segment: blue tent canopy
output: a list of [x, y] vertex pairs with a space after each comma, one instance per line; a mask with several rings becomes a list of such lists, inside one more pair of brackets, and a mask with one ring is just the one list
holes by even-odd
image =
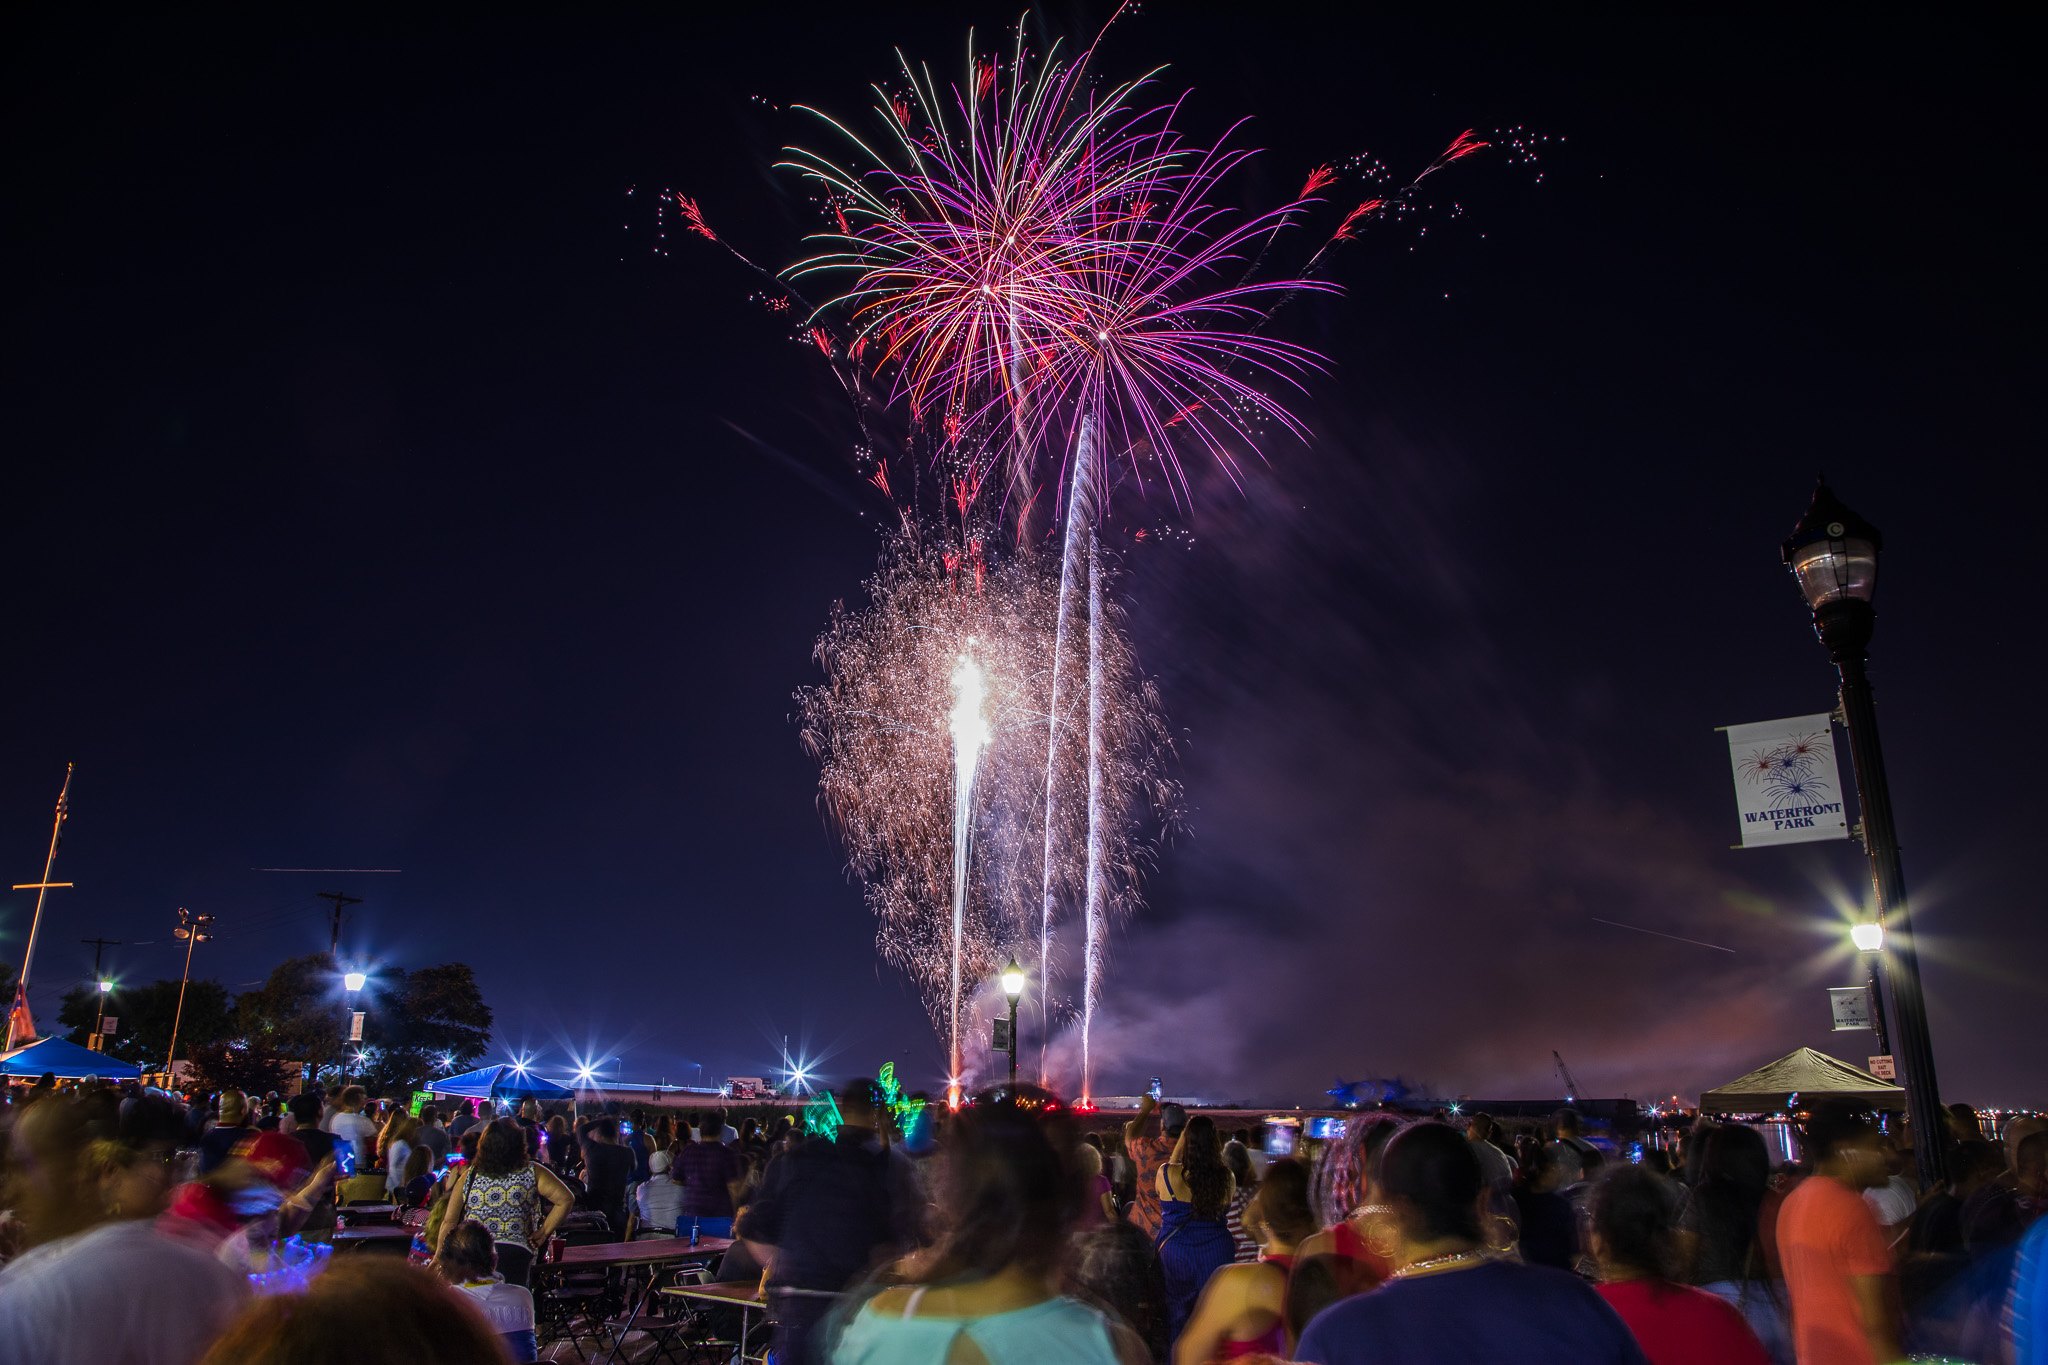
[[0, 1076], [35, 1078], [49, 1072], [61, 1079], [77, 1079], [91, 1076], [119, 1080], [138, 1079], [141, 1073], [140, 1067], [82, 1047], [60, 1038], [50, 1037], [0, 1056]]
[[499, 1064], [432, 1081], [427, 1088], [435, 1094], [467, 1098], [494, 1098], [501, 1096], [547, 1100], [573, 1098], [573, 1092], [563, 1085], [528, 1072], [522, 1073], [510, 1065]]

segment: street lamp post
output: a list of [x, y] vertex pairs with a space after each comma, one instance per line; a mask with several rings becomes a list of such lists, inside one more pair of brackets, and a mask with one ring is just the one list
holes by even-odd
[[1025, 973], [1013, 956], [1001, 976], [1001, 984], [1009, 1005], [1009, 1055], [1008, 1060], [1010, 1088], [1014, 1094], [1017, 1078], [1019, 1041], [1018, 1036], [1018, 1005], [1025, 986]]
[[[1920, 1185], [1927, 1189], [1946, 1178], [1938, 1090], [1917, 959], [1867, 663], [1867, 650], [1874, 626], [1873, 599], [1882, 534], [1845, 505], [1821, 481], [1807, 511], [1781, 549], [1813, 614], [1816, 632], [1839, 671], [1841, 716], [1847, 733], [1862, 822], [1863, 843], [1871, 866], [1883, 977], [1889, 985], [1897, 1045], [1894, 1064], [1906, 1088]], [[1882, 1016], [1883, 1000], [1872, 1011]]]
[[165, 1069], [167, 1085], [175, 1085], [174, 1063], [177, 1037], [182, 1019], [182, 1008], [189, 983], [192, 956], [197, 943], [212, 937], [205, 929], [215, 918], [211, 913], [195, 915], [182, 906], [178, 911], [180, 922], [174, 933], [175, 937], [186, 941], [188, 946]]
[[102, 978], [97, 982], [98, 990], [96, 1019], [93, 1032], [94, 1048], [104, 1050], [103, 1036], [107, 998], [114, 985], [113, 981]]
[[349, 1044], [358, 1041], [354, 1037], [355, 999], [366, 983], [366, 974], [358, 970], [352, 970], [344, 973], [343, 982], [347, 994], [341, 1067], [343, 1086], [349, 1083], [348, 1055]]

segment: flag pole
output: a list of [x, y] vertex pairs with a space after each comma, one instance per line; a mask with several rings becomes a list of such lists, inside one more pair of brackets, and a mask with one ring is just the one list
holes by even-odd
[[31, 1017], [27, 1005], [31, 969], [44, 902], [49, 889], [69, 887], [71, 883], [53, 883], [50, 879], [61, 838], [62, 827], [68, 817], [68, 793], [76, 763], [67, 763], [66, 775], [56, 805], [52, 831], [42, 878], [35, 884], [15, 884], [13, 890], [36, 889], [38, 893], [29, 934], [18, 979], [17, 998], [8, 1015], [7, 1050], [12, 1051], [22, 1039], [17, 1037], [17, 1026]]

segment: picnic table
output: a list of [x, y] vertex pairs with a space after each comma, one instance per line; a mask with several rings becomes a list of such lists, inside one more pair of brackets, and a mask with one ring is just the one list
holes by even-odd
[[[686, 1238], [659, 1238], [621, 1242], [597, 1243], [566, 1247], [559, 1261], [537, 1261], [535, 1270], [559, 1273], [573, 1269], [605, 1269], [660, 1265], [695, 1261], [708, 1264], [719, 1259], [732, 1244], [730, 1238], [700, 1237], [694, 1245]], [[626, 1335], [635, 1328], [653, 1290], [653, 1280], [637, 1298], [605, 1361], [616, 1361]]]
[[672, 1285], [659, 1290], [662, 1295], [718, 1307], [738, 1307], [741, 1317], [737, 1344], [740, 1357], [746, 1358], [746, 1347], [751, 1336], [752, 1315], [757, 1311], [765, 1314], [767, 1303], [761, 1278], [757, 1276], [749, 1280], [698, 1285]]

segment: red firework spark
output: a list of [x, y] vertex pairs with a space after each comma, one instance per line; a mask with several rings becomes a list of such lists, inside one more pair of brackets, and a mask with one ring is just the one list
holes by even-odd
[[835, 202], [833, 209], [841, 235], [851, 236], [851, 230], [843, 207]]
[[906, 128], [909, 124], [911, 112], [911, 107], [907, 98], [898, 96], [891, 99], [890, 106], [899, 124]]
[[719, 239], [714, 231], [709, 228], [704, 219], [699, 205], [695, 199], [677, 191], [674, 196], [684, 217], [688, 230], [716, 243]]
[[825, 329], [818, 327], [810, 328], [808, 335], [810, 339], [825, 356], [829, 358], [834, 354], [832, 341], [830, 335]]
[[1203, 406], [1199, 401], [1188, 405], [1175, 412], [1163, 425], [1170, 428], [1179, 425], [1201, 410]]
[[1476, 138], [1474, 130], [1468, 129], [1458, 135], [1439, 159], [1439, 164], [1448, 164], [1479, 151], [1491, 145], [1488, 141]]
[[946, 439], [949, 444], [957, 444], [965, 423], [959, 413], [948, 413], [943, 420], [943, 428]]
[[1328, 165], [1319, 165], [1312, 170], [1298, 196], [1299, 200], [1309, 198], [1335, 181], [1336, 177], [1332, 168]]
[[996, 80], [996, 67], [993, 60], [982, 60], [976, 62], [976, 80], [977, 98], [986, 98], [994, 88]]
[[877, 468], [869, 477], [868, 481], [887, 497], [893, 500], [893, 492], [891, 488], [886, 464], [878, 464]]
[[1379, 198], [1374, 198], [1363, 202], [1349, 213], [1333, 235], [1332, 241], [1349, 241], [1355, 238], [1357, 227], [1365, 217], [1382, 207], [1385, 201]]

